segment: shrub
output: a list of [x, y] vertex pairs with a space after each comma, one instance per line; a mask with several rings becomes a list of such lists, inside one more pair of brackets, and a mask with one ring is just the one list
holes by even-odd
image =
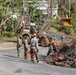
[[62, 29], [60, 28], [62, 27], [58, 24], [53, 25], [54, 28], [58, 30]]
[[56, 21], [56, 20], [55, 16], [52, 16], [51, 19], [51, 21]]
[[13, 32], [9, 32], [5, 31], [4, 33], [3, 31], [3, 35], [9, 37], [14, 37], [16, 34]]
[[70, 34], [74, 33], [74, 31], [72, 27], [64, 27], [66, 28], [62, 31], [68, 34]]
[[74, 11], [73, 11], [72, 15], [72, 19], [73, 29], [76, 34], [76, 10]]

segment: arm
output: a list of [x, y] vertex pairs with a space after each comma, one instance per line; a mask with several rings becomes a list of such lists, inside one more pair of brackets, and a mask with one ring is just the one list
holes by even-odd
[[39, 50], [38, 41], [37, 39], [35, 42], [35, 46], [37, 51]]

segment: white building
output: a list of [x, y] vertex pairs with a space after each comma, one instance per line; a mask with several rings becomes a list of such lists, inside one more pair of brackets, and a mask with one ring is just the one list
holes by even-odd
[[[47, 15], [48, 13], [48, 1], [44, 0], [43, 0], [39, 2], [37, 9], [39, 9], [43, 11], [43, 14]], [[57, 3], [55, 8], [52, 8], [52, 12], [50, 8], [50, 10], [52, 13], [52, 15], [58, 16], [58, 5]]]

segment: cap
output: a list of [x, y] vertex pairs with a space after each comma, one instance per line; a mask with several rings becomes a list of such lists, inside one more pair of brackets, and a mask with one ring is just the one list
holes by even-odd
[[34, 33], [33, 35], [35, 38], [36, 34], [36, 33]]
[[53, 43], [54, 46], [56, 46], [56, 43]]

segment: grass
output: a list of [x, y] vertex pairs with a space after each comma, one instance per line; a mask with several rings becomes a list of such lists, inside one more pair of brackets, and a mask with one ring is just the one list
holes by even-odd
[[0, 37], [0, 43], [9, 42], [16, 42], [16, 37], [10, 37], [12, 38], [8, 37]]

